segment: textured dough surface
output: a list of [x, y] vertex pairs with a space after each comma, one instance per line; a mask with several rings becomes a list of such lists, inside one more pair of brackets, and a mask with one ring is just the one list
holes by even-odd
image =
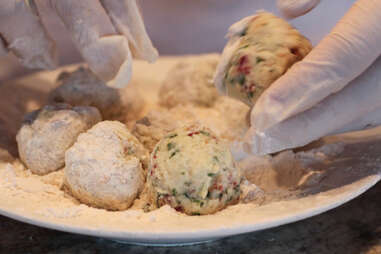
[[241, 172], [235, 163], [229, 150], [228, 144], [224, 141], [217, 138], [209, 129], [196, 126], [190, 126], [177, 129], [166, 136], [158, 143], [151, 155], [151, 162], [147, 180], [151, 190], [151, 203], [159, 207], [168, 204], [177, 210], [185, 213], [189, 215], [201, 215], [214, 213], [222, 209], [231, 204], [237, 203], [240, 196]]
[[87, 130], [93, 125], [101, 120], [101, 116], [98, 110], [93, 107], [72, 107], [67, 104], [58, 104], [51, 106], [49, 105], [26, 115], [24, 122], [16, 137], [20, 158], [31, 171], [36, 174], [43, 175], [59, 169], [64, 166], [64, 158], [66, 150], [75, 142], [79, 134]]
[[168, 73], [166, 78], [163, 83], [159, 92], [159, 104], [165, 107], [170, 108], [180, 104], [190, 104], [208, 107], [213, 106], [218, 98], [218, 92], [213, 83], [213, 75], [217, 66], [219, 58], [219, 54], [210, 54], [201, 57], [195, 61], [194, 59], [185, 59], [173, 67]]
[[93, 74], [88, 68], [81, 67], [73, 72], [65, 72], [61, 73], [57, 80], [59, 86], [50, 93], [49, 98], [50, 102], [64, 102], [75, 106], [79, 105], [86, 106], [93, 106], [99, 109], [102, 115], [104, 120], [119, 120], [124, 122], [138, 119], [144, 107], [144, 99], [137, 90], [130, 86], [120, 89], [112, 88]]
[[[277, 79], [282, 75], [295, 63], [303, 59], [310, 51], [312, 47], [309, 41], [294, 28], [284, 20], [270, 13], [264, 12], [258, 12], [257, 15], [242, 20], [240, 26], [231, 39], [227, 47], [230, 47], [234, 41], [234, 46], [230, 57], [227, 62], [221, 61], [219, 66], [220, 76], [216, 79], [217, 85], [222, 92], [232, 97], [242, 101], [251, 106], [254, 105], [259, 96]], [[233, 25], [231, 29], [237, 27], [237, 25]]]
[[95, 207], [113, 210], [124, 210], [130, 207], [130, 206], [143, 188], [144, 180], [143, 162], [148, 158], [148, 153], [135, 137], [131, 135], [126, 126], [120, 122], [114, 121], [104, 121], [97, 124], [87, 131], [79, 136], [77, 141], [66, 153], [65, 160], [66, 164], [65, 169], [65, 184], [73, 195], [82, 202]]

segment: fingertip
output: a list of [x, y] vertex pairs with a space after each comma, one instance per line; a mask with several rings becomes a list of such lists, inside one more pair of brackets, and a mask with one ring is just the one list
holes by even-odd
[[307, 13], [317, 6], [320, 2], [320, 0], [278, 0], [277, 2], [277, 6], [280, 11], [285, 18], [288, 19], [292, 19], [303, 15]]
[[122, 88], [127, 86], [131, 79], [132, 75], [132, 64], [130, 59], [126, 59], [122, 65], [121, 66], [118, 72], [114, 78], [106, 83], [109, 86], [115, 88]]
[[155, 61], [158, 57], [158, 51], [153, 45], [148, 35], [145, 27], [144, 22], [137, 4], [135, 0], [122, 1], [106, 0], [101, 0], [101, 4], [108, 14], [114, 26], [119, 33], [125, 35], [129, 43], [132, 54], [135, 58], [142, 59], [151, 63]]
[[121, 88], [126, 86], [130, 81], [132, 74], [132, 56], [128, 44], [128, 42], [125, 37], [118, 35], [100, 37], [99, 40], [94, 45], [87, 47], [82, 50], [82, 54], [87, 62], [90, 68], [101, 80], [105, 81], [108, 86], [116, 88]]

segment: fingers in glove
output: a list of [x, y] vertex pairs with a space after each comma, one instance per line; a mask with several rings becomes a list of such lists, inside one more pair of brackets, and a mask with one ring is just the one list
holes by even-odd
[[5, 46], [16, 55], [24, 66], [31, 68], [51, 69], [55, 67], [57, 60], [54, 42], [47, 33], [41, 22], [37, 11], [34, 7], [33, 1], [9, 0], [5, 1], [0, 1], [0, 32], [3, 41], [2, 48]]
[[278, 8], [281, 12], [284, 17], [290, 19], [298, 17], [303, 15], [307, 13], [317, 6], [320, 2], [320, 0], [278, 0], [277, 3]]
[[336, 26], [328, 36], [300, 62], [296, 64], [283, 76], [273, 83], [271, 87], [263, 93], [255, 105], [251, 119], [251, 123], [256, 126], [257, 130], [264, 131], [286, 119], [310, 108], [321, 101], [328, 96], [341, 90], [352, 80], [368, 68], [381, 53], [381, 47], [379, 46], [381, 42], [381, 12], [377, 11], [381, 8], [381, 1], [373, 0], [359, 0]]
[[156, 60], [158, 56], [158, 52], [153, 46], [151, 41], [146, 31], [144, 23], [138, 7], [136, 1], [137, 0], [122, 0], [118, 1], [112, 0], [100, 0], [102, 5], [108, 13], [114, 25], [119, 32], [127, 37], [129, 41], [129, 43], [133, 56], [137, 58], [152, 62]]
[[79, 1], [75, 0], [50, 0], [51, 7], [55, 10], [72, 36], [73, 40], [80, 52], [92, 71], [100, 78], [105, 81], [111, 86], [120, 87], [127, 85], [131, 77], [132, 69], [132, 56], [128, 45], [128, 41], [126, 37], [117, 33], [106, 12], [98, 0], [83, 0]]
[[333, 94], [320, 103], [308, 110], [284, 121], [263, 131], [258, 131], [253, 125], [246, 135], [242, 147], [237, 147], [237, 152], [245, 152], [255, 154], [265, 154], [274, 153], [283, 150], [303, 146], [321, 137], [334, 134], [361, 129], [381, 123], [381, 113], [375, 113], [381, 110], [381, 74], [379, 70], [381, 67], [381, 58], [379, 58], [367, 71], [353, 81], [339, 93]]

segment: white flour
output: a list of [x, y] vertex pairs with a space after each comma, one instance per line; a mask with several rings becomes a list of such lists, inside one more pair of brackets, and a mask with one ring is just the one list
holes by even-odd
[[[381, 148], [381, 144], [375, 141], [368, 143], [348, 144], [340, 143], [328, 144], [320, 148], [306, 152], [293, 153], [289, 151], [278, 154], [274, 157], [252, 158], [243, 163], [247, 177], [263, 189], [265, 194], [263, 198], [257, 200], [250, 204], [241, 204], [230, 207], [214, 215], [202, 216], [200, 217], [211, 217], [222, 218], [243, 207], [258, 207], [280, 201], [296, 199], [326, 190], [335, 189], [371, 174], [380, 169], [380, 159], [376, 153]], [[62, 170], [42, 177], [31, 174], [29, 170], [25, 169], [18, 160], [11, 163], [0, 163], [0, 204], [6, 203], [10, 208], [17, 207], [14, 212], [31, 216], [54, 222], [66, 221], [75, 225], [95, 226], [100, 229], [113, 227], [118, 228], [124, 226], [128, 229], [131, 221], [136, 223], [161, 224], [170, 219], [175, 221], [185, 217], [192, 217], [197, 220], [198, 216], [187, 216], [179, 213], [167, 206], [149, 213], [145, 213], [140, 209], [133, 208], [120, 212], [111, 212], [86, 206], [80, 203], [62, 190], [63, 174]], [[361, 156], [351, 157], [358, 149], [366, 152]]]

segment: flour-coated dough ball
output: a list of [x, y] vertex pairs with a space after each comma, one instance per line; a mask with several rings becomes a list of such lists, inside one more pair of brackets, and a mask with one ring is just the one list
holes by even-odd
[[98, 108], [105, 120], [118, 120], [123, 122], [140, 119], [143, 108], [144, 110], [144, 99], [134, 86], [130, 85], [122, 89], [117, 89], [106, 85], [106, 83], [99, 79], [87, 68], [80, 67], [75, 71], [70, 73], [66, 72], [61, 73], [57, 81], [59, 86], [50, 93], [49, 100], [55, 103], [65, 102], [74, 106], [80, 105], [83, 106], [93, 106]]
[[98, 110], [93, 107], [72, 107], [67, 104], [59, 104], [55, 105], [49, 105], [26, 115], [23, 124], [16, 137], [18, 147], [19, 155], [24, 164], [35, 174], [42, 175], [58, 170], [64, 166], [64, 158], [66, 150], [73, 145], [80, 133], [84, 132], [92, 126], [101, 120], [101, 116]]
[[191, 215], [202, 215], [215, 213], [229, 205], [238, 202], [240, 196], [241, 172], [237, 166], [230, 152], [228, 144], [216, 137], [209, 129], [196, 126], [191, 126], [178, 129], [170, 133], [159, 142], [151, 155], [151, 163], [147, 178], [150, 189], [151, 202], [158, 207], [167, 204], [179, 211]]
[[183, 60], [173, 67], [168, 73], [159, 92], [159, 101], [160, 105], [170, 108], [180, 104], [191, 104], [208, 107], [213, 106], [218, 97], [218, 92], [213, 83], [213, 76], [220, 56], [216, 54], [209, 54], [211, 55], [206, 55], [196, 58], [191, 58]]
[[206, 107], [191, 105], [192, 104], [181, 105], [168, 109], [160, 109], [151, 111], [143, 118], [137, 121], [133, 129], [133, 133], [146, 148], [151, 152], [156, 144], [169, 132], [184, 125], [199, 124], [211, 129], [220, 137], [232, 141], [243, 137], [249, 127], [246, 122], [245, 118], [249, 111], [249, 108], [243, 103], [225, 96], [220, 96], [213, 107]]
[[82, 202], [91, 206], [112, 210], [124, 210], [130, 207], [132, 203], [141, 191], [144, 184], [144, 171], [143, 167], [144, 161], [149, 157], [148, 153], [135, 137], [130, 133], [125, 125], [116, 121], [104, 121], [97, 124], [87, 131], [79, 136], [77, 142], [66, 152], [65, 161], [65, 184], [69, 189], [73, 196]]

